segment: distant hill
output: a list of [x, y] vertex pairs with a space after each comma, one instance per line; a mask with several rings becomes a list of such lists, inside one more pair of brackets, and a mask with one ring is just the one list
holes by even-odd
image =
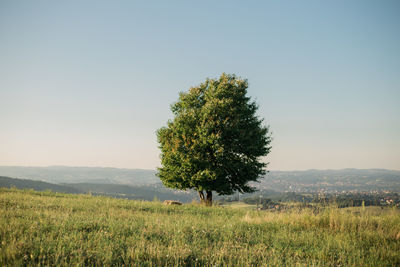
[[156, 198], [162, 201], [165, 200], [175, 200], [188, 203], [197, 198], [197, 194], [192, 191], [182, 191], [167, 189], [160, 184], [154, 185], [146, 185], [136, 186], [113, 184], [94, 184], [86, 183], [64, 184], [53, 184], [45, 182], [25, 179], [19, 179], [0, 176], [0, 187], [6, 187], [8, 188], [15, 187], [19, 189], [33, 189], [39, 191], [43, 191], [50, 190], [54, 192], [78, 194], [86, 193], [90, 193], [94, 195], [103, 195], [117, 198], [121, 198], [152, 201]]
[[[150, 200], [157, 198], [161, 200], [169, 199], [184, 202], [190, 202], [198, 197], [196, 192], [175, 190], [165, 188], [152, 170], [135, 170], [108, 168], [71, 167], [0, 167], [0, 175], [12, 174], [18, 177], [31, 179], [16, 179], [8, 177], [0, 177], [0, 187], [30, 188], [41, 191], [46, 190], [69, 193], [90, 193], [96, 195], [104, 195], [119, 198]], [[383, 191], [400, 192], [400, 171], [395, 171], [379, 169], [362, 170], [356, 169], [346, 169], [342, 170], [319, 170], [297, 171], [271, 171], [258, 183], [253, 184], [261, 191], [254, 195], [261, 194], [272, 199], [285, 199], [285, 192], [308, 193], [322, 192], [331, 193], [337, 193], [353, 191]], [[215, 200], [227, 197], [215, 195]], [[244, 194], [243, 198], [253, 196], [250, 194]], [[238, 197], [234, 195], [229, 198]], [[293, 198], [293, 194], [288, 196]]]
[[151, 201], [156, 198], [161, 201], [168, 200], [175, 200], [183, 202], [190, 202], [194, 199], [198, 199], [197, 193], [193, 191], [183, 191], [168, 189], [161, 185], [162, 184], [136, 186], [113, 184], [100, 184], [80, 183], [75, 184], [66, 184], [70, 187], [76, 188], [78, 190], [83, 191], [86, 193], [91, 193], [95, 195], [102, 195], [114, 197], [118, 198], [122, 198], [140, 200], [146, 200]]
[[18, 179], [7, 177], [0, 176], [0, 187], [5, 187], [9, 188], [14, 187], [21, 189], [33, 189], [38, 191], [42, 191], [49, 190], [56, 192], [69, 193], [82, 193], [84, 192], [76, 188], [64, 185], [60, 185], [43, 182], [24, 179]]
[[[323, 191], [327, 192], [389, 190], [389, 191], [400, 192], [400, 171], [381, 169], [344, 169], [340, 170], [317, 170], [295, 171], [271, 171], [258, 183], [253, 184], [258, 188], [264, 190], [272, 190], [280, 192], [318, 192]], [[166, 190], [162, 185], [154, 170], [128, 169], [89, 167], [66, 167], [62, 166], [42, 167], [8, 167], [0, 166], [0, 175], [4, 176], [36, 180], [59, 184], [110, 184], [129, 185], [134, 187], [147, 186], [158, 186], [158, 190], [162, 188]]]
[[400, 192], [400, 171], [395, 170], [377, 169], [344, 169], [340, 170], [317, 170], [295, 171], [270, 171], [257, 187], [264, 189], [270, 189], [283, 192], [312, 192], [325, 191], [330, 192], [355, 191], [361, 191], [386, 190]]
[[63, 183], [88, 183], [111, 184], [145, 185], [160, 182], [159, 178], [155, 175], [156, 171], [152, 170], [130, 169], [107, 168], [95, 167], [69, 167], [61, 166], [39, 167], [0, 166], [0, 175], [4, 176], [27, 179], [38, 180], [47, 182], [60, 184]]

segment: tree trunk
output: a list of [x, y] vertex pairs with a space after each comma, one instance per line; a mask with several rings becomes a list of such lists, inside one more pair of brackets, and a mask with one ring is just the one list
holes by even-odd
[[200, 199], [200, 203], [203, 205], [210, 206], [212, 206], [212, 191], [206, 191], [206, 196], [203, 191], [198, 191]]
[[212, 206], [212, 191], [206, 191], [206, 203], [205, 201], [206, 206]]
[[200, 204], [205, 204], [206, 203], [205, 198], [203, 191], [198, 191], [200, 199]]

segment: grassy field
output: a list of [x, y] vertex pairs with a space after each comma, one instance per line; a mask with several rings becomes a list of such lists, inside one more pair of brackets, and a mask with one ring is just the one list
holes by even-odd
[[342, 209], [328, 208], [317, 214], [308, 209], [300, 210], [293, 209], [283, 212], [271, 212], [225, 207], [216, 207], [208, 208], [195, 205], [165, 206], [157, 202], [144, 202], [85, 195], [71, 195], [47, 192], [21, 191], [13, 189], [0, 189], [0, 266], [31, 265], [85, 265], [192, 266], [283, 266], [400, 266], [400, 215], [398, 210], [392, 209], [381, 210], [372, 208]]

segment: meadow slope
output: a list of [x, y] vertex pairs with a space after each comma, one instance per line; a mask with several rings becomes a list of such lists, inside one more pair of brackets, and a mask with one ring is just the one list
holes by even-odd
[[260, 266], [264, 265], [273, 266], [292, 265], [318, 266], [400, 266], [400, 212], [395, 209], [361, 209], [356, 210], [328, 208], [318, 213], [308, 209], [277, 212], [255, 211], [225, 207], [202, 207], [197, 205], [165, 206], [158, 202], [136, 201], [84, 195], [75, 195], [47, 192], [25, 191], [14, 189], [0, 189], [0, 266], [31, 265], [121, 265], [146, 266]]

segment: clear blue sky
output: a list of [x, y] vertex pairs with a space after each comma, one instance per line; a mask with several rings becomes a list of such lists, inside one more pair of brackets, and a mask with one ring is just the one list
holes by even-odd
[[249, 94], [260, 105], [259, 114], [271, 128], [273, 135], [272, 152], [265, 160], [270, 162], [269, 169], [276, 170], [344, 168], [379, 168], [400, 169], [400, 1], [129, 1], [28, 1], [2, 0], [0, 4], [0, 165], [46, 166], [51, 165], [98, 166], [155, 169], [160, 163], [155, 133], [172, 115], [168, 106], [178, 98], [178, 93], [198, 84], [208, 77], [218, 77], [222, 72], [233, 73], [249, 80]]

